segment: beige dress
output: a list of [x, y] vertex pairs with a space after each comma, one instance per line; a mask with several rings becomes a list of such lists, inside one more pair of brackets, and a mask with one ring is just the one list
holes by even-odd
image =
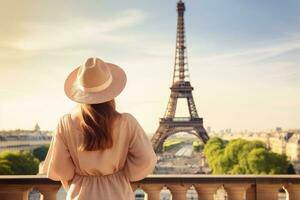
[[64, 115], [60, 120], [52, 140], [49, 150], [42, 169], [42, 173], [46, 173], [49, 178], [55, 180], [60, 180], [67, 192], [67, 200], [134, 200], [134, 195], [129, 182], [142, 179], [149, 174], [153, 172], [157, 159], [156, 155], [148, 138], [144, 131], [135, 118], [130, 114], [124, 113], [115, 121], [112, 134], [114, 143], [111, 149], [92, 151], [80, 151], [79, 148], [83, 141], [83, 134], [75, 125], [70, 114]]

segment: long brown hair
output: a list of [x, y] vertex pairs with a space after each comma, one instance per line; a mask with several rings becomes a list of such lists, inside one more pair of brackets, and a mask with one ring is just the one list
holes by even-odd
[[96, 104], [81, 104], [81, 110], [82, 116], [81, 120], [80, 125], [83, 131], [84, 137], [84, 141], [80, 148], [82, 150], [90, 151], [107, 149], [113, 147], [112, 129], [114, 120], [121, 114], [116, 111], [115, 106], [115, 102], [116, 101], [112, 100], [107, 102]]

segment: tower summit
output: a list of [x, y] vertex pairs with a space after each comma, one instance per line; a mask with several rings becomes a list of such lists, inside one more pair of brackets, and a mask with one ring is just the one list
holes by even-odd
[[[203, 126], [203, 119], [199, 118], [192, 94], [193, 88], [190, 83], [187, 59], [186, 44], [184, 23], [184, 19], [185, 5], [183, 1], [179, 0], [177, 4], [177, 16], [178, 14], [177, 23], [176, 48], [175, 55], [175, 59], [173, 76], [173, 80], [171, 88], [171, 93], [165, 113], [163, 118], [160, 119], [159, 126], [156, 132], [153, 136], [151, 140], [154, 150], [157, 152], [161, 151], [163, 143], [169, 136], [175, 134], [179, 132], [185, 132], [196, 135], [198, 137], [205, 143], [207, 142], [208, 136]], [[177, 102], [179, 98], [183, 98], [187, 100], [187, 104], [189, 112], [189, 117], [175, 117]]]
[[178, 77], [180, 81], [184, 81], [185, 77], [185, 70], [187, 70], [187, 68], [185, 68], [185, 64], [187, 63], [186, 54], [186, 50], [184, 24], [184, 18], [185, 4], [180, 0], [177, 4], [177, 10], [178, 16], [177, 29], [176, 46], [175, 65], [175, 69], [173, 78], [173, 82], [175, 81], [174, 79]]

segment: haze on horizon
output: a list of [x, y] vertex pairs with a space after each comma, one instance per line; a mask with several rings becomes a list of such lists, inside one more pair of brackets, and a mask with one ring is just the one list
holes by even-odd
[[[14, 129], [19, 128], [32, 129], [37, 121], [43, 129], [54, 129], [60, 117], [75, 105], [64, 95], [63, 86], [66, 76], [89, 57], [95, 56], [119, 65], [127, 72], [128, 83], [124, 91], [117, 99], [118, 109], [122, 112], [130, 112], [138, 119], [148, 133], [153, 133], [158, 126], [158, 119], [163, 116], [169, 96], [174, 62], [176, 27], [176, 1], [140, 0], [106, 1], [101, 0], [81, 1], [36, 1], [32, 0], [22, 1], [13, 0], [3, 2], [0, 11], [0, 91], [0, 129]], [[295, 0], [249, 1], [230, 0], [226, 1], [210, 0], [197, 1], [193, 0], [186, 0], [186, 12], [185, 19], [189, 68], [191, 76], [191, 83], [194, 88], [193, 94], [199, 115], [204, 118], [204, 127], [211, 126], [213, 130], [231, 128], [235, 130], [263, 130], [277, 127], [288, 128], [300, 128], [300, 65], [300, 1]], [[185, 107], [178, 112], [184, 115]]]

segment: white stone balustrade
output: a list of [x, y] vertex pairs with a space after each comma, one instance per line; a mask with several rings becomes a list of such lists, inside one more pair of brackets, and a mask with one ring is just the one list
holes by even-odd
[[[300, 200], [300, 175], [257, 175], [219, 175], [221, 176], [213, 175], [151, 175], [140, 181], [132, 183], [133, 190], [140, 188], [144, 190], [148, 195], [148, 200], [159, 200], [161, 191], [164, 187], [168, 188], [171, 192], [173, 200], [186, 200], [186, 194], [188, 189], [192, 186], [197, 190], [199, 200], [214, 200], [214, 195], [219, 188], [224, 188], [228, 196], [228, 200], [278, 200], [278, 190], [284, 187], [287, 192], [290, 200]], [[28, 200], [28, 193], [33, 187], [40, 191], [43, 200], [55, 200], [57, 192], [61, 186], [60, 182], [56, 182], [49, 179], [42, 175], [24, 175], [20, 176], [0, 176], [0, 200]]]

